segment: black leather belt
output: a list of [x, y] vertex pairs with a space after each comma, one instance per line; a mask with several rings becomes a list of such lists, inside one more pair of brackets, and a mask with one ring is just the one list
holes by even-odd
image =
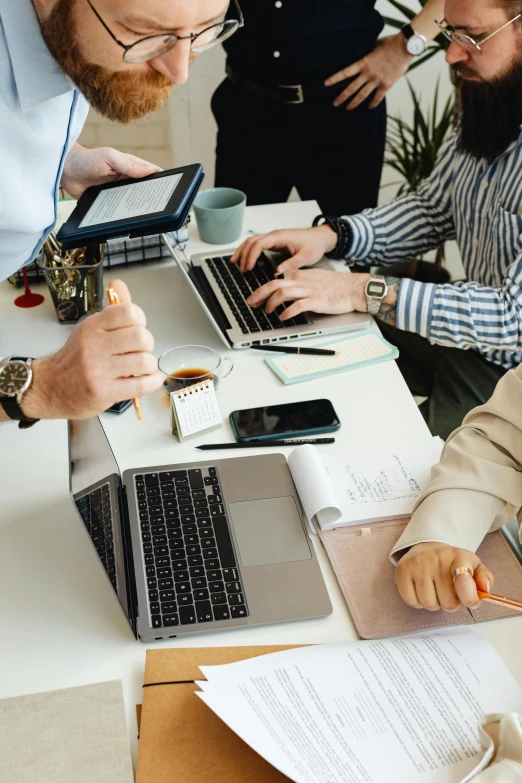
[[287, 104], [301, 104], [305, 102], [316, 102], [321, 99], [328, 101], [332, 100], [329, 94], [329, 88], [327, 88], [320, 82], [308, 85], [279, 85], [272, 87], [261, 85], [254, 82], [239, 75], [231, 67], [227, 65], [226, 72], [229, 79], [232, 83], [249, 93], [258, 97], [275, 102]]

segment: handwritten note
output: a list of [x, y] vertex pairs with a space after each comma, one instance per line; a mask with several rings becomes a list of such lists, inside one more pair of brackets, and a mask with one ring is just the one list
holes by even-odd
[[321, 454], [312, 446], [300, 446], [291, 453], [288, 462], [307, 517], [311, 523], [315, 517], [323, 529], [409, 516], [415, 502], [430, 480], [431, 468], [439, 459], [443, 443], [438, 437], [421, 441], [396, 443], [386, 447], [353, 449], [335, 454]]

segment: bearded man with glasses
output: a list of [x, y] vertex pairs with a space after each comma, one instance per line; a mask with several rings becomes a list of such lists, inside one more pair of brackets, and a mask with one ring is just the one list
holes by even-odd
[[[0, 282], [35, 258], [56, 221], [58, 186], [78, 198], [87, 187], [124, 177], [138, 178], [158, 171], [158, 166], [109, 148], [86, 149], [76, 143], [90, 106], [109, 119], [126, 123], [156, 110], [166, 101], [174, 85], [186, 82], [190, 62], [201, 52], [227, 39], [244, 23], [237, 0], [232, 0], [231, 10], [226, 0], [7, 0], [0, 0], [0, 139], [1, 161], [0, 204]], [[31, 363], [32, 383], [23, 396], [22, 412], [28, 421], [43, 418], [81, 418], [97, 414], [117, 401], [154, 391], [162, 382], [152, 351], [153, 342], [141, 310], [132, 304], [124, 283], [115, 282], [121, 302], [81, 323], [58, 354]], [[9, 350], [7, 334], [0, 347], [4, 356]], [[9, 419], [0, 403], [0, 422]]]
[[[295, 301], [280, 316], [289, 319], [308, 309], [318, 313], [370, 312], [376, 317], [385, 337], [400, 349], [398, 365], [412, 393], [427, 397], [420, 408], [433, 434], [446, 438], [474, 406], [486, 403], [502, 376], [522, 362], [522, 2], [510, 0], [445, 0], [445, 18], [438, 27], [451, 42], [445, 59], [462, 78], [462, 114], [457, 128], [446, 141], [431, 174], [415, 192], [396, 199], [388, 205], [341, 217], [319, 216], [323, 225], [302, 231], [281, 231], [250, 239], [233, 257], [244, 271], [252, 268], [263, 249], [288, 247], [292, 256], [277, 269], [286, 277], [266, 284], [252, 295], [248, 303], [271, 311], [284, 302]], [[457, 240], [467, 280], [443, 285], [371, 274], [370, 269], [417, 258], [449, 240]], [[367, 271], [347, 275], [321, 270], [301, 270], [317, 262], [325, 252], [366, 266]], [[357, 182], [346, 186], [357, 189]]]

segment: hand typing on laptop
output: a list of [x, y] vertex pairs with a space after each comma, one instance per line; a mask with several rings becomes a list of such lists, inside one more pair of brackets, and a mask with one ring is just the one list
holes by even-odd
[[242, 273], [253, 269], [263, 251], [284, 249], [290, 252], [290, 257], [277, 266], [276, 273], [281, 274], [304, 267], [312, 266], [316, 263], [326, 254], [332, 251], [337, 243], [337, 235], [329, 226], [324, 225], [309, 229], [297, 229], [277, 230], [269, 233], [248, 238], [236, 251], [231, 259], [231, 263], [238, 263]]
[[282, 321], [305, 312], [329, 314], [337, 314], [357, 312], [367, 312], [367, 305], [365, 287], [371, 276], [367, 274], [342, 274], [322, 269], [299, 270], [286, 273], [284, 278], [270, 281], [255, 291], [246, 301], [251, 307], [259, 307], [265, 303], [265, 313], [271, 313], [283, 303], [292, 303], [279, 316]]
[[[313, 266], [334, 249], [338, 238], [336, 232], [326, 224], [314, 228], [299, 230], [280, 230], [247, 239], [231, 258], [231, 263], [238, 263], [241, 271], [247, 273], [254, 268], [258, 260], [265, 250], [288, 250], [292, 256], [278, 265], [276, 272], [284, 277], [270, 281], [254, 292], [246, 301], [249, 306], [257, 308], [266, 303], [265, 312], [269, 314], [284, 304], [292, 304], [278, 313], [282, 322], [306, 312], [333, 315], [368, 312], [368, 302], [366, 288], [372, 277], [369, 273], [355, 273], [344, 275], [322, 269], [302, 270], [302, 267]], [[397, 299], [400, 280], [388, 277], [384, 295], [380, 300], [378, 317], [394, 325]]]
[[150, 393], [161, 386], [163, 378], [157, 367], [157, 361], [152, 354], [154, 342], [152, 335], [146, 328], [146, 318], [141, 308], [132, 303], [128, 288], [122, 281], [114, 280], [109, 285], [118, 292], [120, 303], [88, 318], [76, 327], [63, 347], [53, 355], [32, 361], [33, 377], [31, 385], [24, 394], [21, 406], [24, 415], [29, 419], [52, 418], [81, 419], [89, 418], [105, 410], [116, 402]]

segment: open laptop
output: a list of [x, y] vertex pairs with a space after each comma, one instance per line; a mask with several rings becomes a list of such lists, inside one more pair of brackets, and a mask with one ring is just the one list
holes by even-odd
[[299, 500], [284, 455], [276, 454], [132, 469], [121, 474], [99, 418], [69, 422], [70, 488], [75, 505], [135, 636], [146, 642], [198, 633], [330, 615], [332, 608], [319, 566], [301, 516]]
[[[192, 255], [189, 261], [173, 244], [170, 237], [163, 234], [163, 241], [181, 270], [213, 325], [227, 347], [244, 348], [254, 345], [274, 343], [308, 337], [333, 334], [366, 328], [370, 325], [371, 317], [366, 313], [354, 313], [338, 315], [320, 315], [312, 313], [303, 313], [292, 319], [281, 321], [279, 316], [289, 303], [279, 306], [273, 314], [266, 314], [263, 308], [253, 309], [246, 304], [246, 300], [253, 291], [274, 278], [277, 265], [281, 262], [281, 254], [263, 252], [252, 271], [241, 274], [237, 265], [229, 263], [234, 250], [216, 251]], [[333, 269], [326, 257], [313, 268]]]

